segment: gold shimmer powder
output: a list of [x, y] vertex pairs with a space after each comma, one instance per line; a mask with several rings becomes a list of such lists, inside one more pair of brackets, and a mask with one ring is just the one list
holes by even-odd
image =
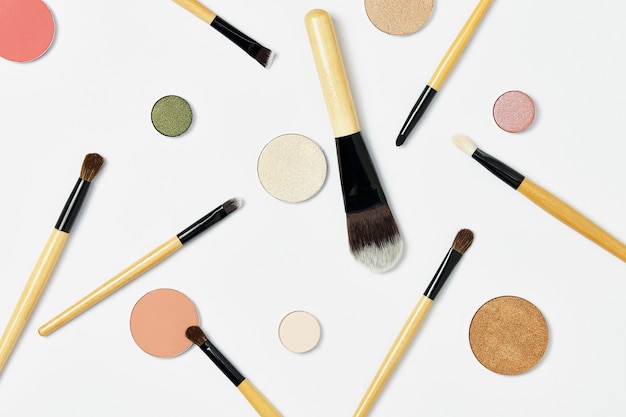
[[541, 312], [531, 303], [524, 299], [513, 296], [503, 296], [492, 299], [481, 306], [475, 314], [470, 324], [469, 335], [470, 346], [477, 360], [488, 369], [499, 374], [508, 375], [520, 374], [529, 370], [541, 360], [547, 348], [548, 342], [548, 329], [547, 324]]
[[368, 18], [379, 30], [392, 35], [408, 35], [416, 32], [424, 26], [429, 19], [432, 13], [434, 5], [434, 0], [365, 0], [365, 7]]

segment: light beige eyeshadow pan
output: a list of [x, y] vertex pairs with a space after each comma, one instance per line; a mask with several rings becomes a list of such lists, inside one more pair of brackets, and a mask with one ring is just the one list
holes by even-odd
[[297, 310], [286, 315], [282, 320], [279, 326], [279, 337], [282, 344], [289, 350], [296, 353], [304, 353], [313, 349], [319, 342], [321, 335], [321, 328], [317, 319], [311, 314], [305, 311]]
[[320, 147], [312, 140], [302, 135], [296, 134], [284, 134], [273, 139], [262, 149], [257, 164], [257, 171], [259, 179], [264, 189], [271, 195], [279, 200], [292, 203], [304, 201], [311, 198], [320, 190], [326, 179], [327, 167], [325, 156]]

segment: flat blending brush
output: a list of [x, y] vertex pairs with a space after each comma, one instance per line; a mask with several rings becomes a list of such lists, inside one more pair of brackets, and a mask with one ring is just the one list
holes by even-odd
[[281, 415], [267, 399], [258, 391], [212, 343], [206, 336], [202, 329], [197, 326], [190, 326], [186, 331], [186, 337], [199, 347], [229, 379], [239, 390], [246, 398], [259, 415], [263, 417], [280, 417]]
[[104, 162], [103, 158], [96, 152], [85, 156], [79, 177], [40, 256], [29, 278], [0, 341], [0, 371], [2, 370], [42, 292], [51, 274], [62, 251], [71, 229], [89, 189], [91, 182], [100, 170]]
[[269, 67], [271, 63], [274, 54], [272, 51], [246, 35], [234, 27], [219, 16], [196, 0], [173, 0], [178, 4], [208, 24], [238, 46], [258, 62], [265, 67]]
[[384, 192], [362, 137], [342, 59], [330, 16], [326, 11], [317, 9], [307, 13], [305, 21], [316, 66], [334, 134], [346, 215], [350, 249], [356, 259], [374, 272], [385, 272], [394, 267], [402, 255], [403, 243], [398, 228], [385, 197]]
[[401, 146], [406, 140], [408, 136], [421, 118], [457, 61], [466, 46], [491, 3], [493, 0], [481, 0], [478, 4], [448, 50], [435, 71], [430, 80], [422, 92], [406, 120], [396, 140], [396, 146]]
[[397, 336], [392, 346], [377, 372], [355, 412], [352, 417], [363, 417], [367, 415], [384, 386], [398, 364], [413, 339], [435, 298], [461, 258], [473, 242], [473, 231], [466, 229], [461, 229], [457, 234], [452, 245], [424, 293], [419, 300]]
[[540, 207], [570, 227], [622, 260], [626, 262], [626, 246], [567, 204], [552, 194], [510, 167], [478, 148], [470, 138], [461, 134], [454, 134], [453, 139], [454, 144], [510, 186], [520, 192]]
[[230, 199], [201, 218], [197, 221], [138, 260], [75, 303], [40, 327], [38, 331], [41, 336], [46, 336], [76, 317], [119, 289], [132, 281], [148, 270], [174, 253], [190, 240], [220, 221], [239, 208], [241, 204], [238, 199]]

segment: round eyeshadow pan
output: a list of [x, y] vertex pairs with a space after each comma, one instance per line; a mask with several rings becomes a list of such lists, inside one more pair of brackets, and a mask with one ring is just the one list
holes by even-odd
[[287, 314], [282, 320], [279, 326], [279, 338], [284, 347], [293, 352], [298, 353], [304, 353], [313, 349], [319, 342], [321, 334], [321, 329], [318, 321], [313, 315], [305, 311], [298, 310]]
[[55, 32], [55, 25], [53, 16], [47, 5], [40, 0], [0, 0], [0, 56], [13, 62], [26, 62], [34, 60], [42, 56], [49, 48], [53, 40]]
[[151, 113], [151, 117], [152, 123], [156, 130], [165, 136], [172, 137], [180, 136], [188, 130], [191, 125], [193, 119], [193, 115], [191, 107], [187, 101], [181, 97], [174, 95], [169, 95], [161, 98], [154, 104]]
[[279, 200], [292, 203], [304, 201], [314, 196], [320, 189], [325, 181], [327, 170], [326, 160], [323, 152], [317, 144], [305, 136], [294, 134], [285, 134], [272, 139], [261, 151], [257, 164], [257, 171], [259, 179], [264, 189], [271, 195]]
[[469, 340], [472, 351], [477, 360], [488, 369], [496, 373], [504, 375], [514, 375], [523, 373], [534, 367], [542, 358], [547, 348], [549, 335], [547, 324], [541, 312], [530, 302], [519, 297], [511, 296], [503, 296], [492, 299], [481, 306], [475, 314], [471, 322], [469, 332]]
[[189, 348], [192, 343], [185, 335], [185, 331], [189, 326], [198, 325], [199, 319], [195, 305], [187, 296], [178, 291], [171, 289], [158, 289], [149, 292], [139, 299], [132, 311], [130, 319], [130, 330], [135, 343], [145, 352], [156, 357], [167, 358], [181, 354]]
[[495, 102], [493, 108], [493, 116], [496, 123], [501, 129], [511, 133], [518, 133], [527, 129], [533, 122], [535, 118], [535, 106], [533, 100], [525, 93], [516, 90], [509, 91], [501, 95]]
[[430, 18], [434, 7], [434, 0], [365, 0], [365, 10], [370, 21], [380, 30], [388, 34], [395, 35], [408, 35], [416, 32], [424, 26]]

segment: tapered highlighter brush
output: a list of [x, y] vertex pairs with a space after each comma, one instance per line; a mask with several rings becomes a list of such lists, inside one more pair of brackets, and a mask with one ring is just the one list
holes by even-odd
[[334, 134], [351, 252], [358, 261], [374, 272], [385, 272], [394, 267], [401, 257], [403, 247], [403, 243], [398, 227], [388, 204], [381, 184], [362, 137], [341, 55], [330, 16], [326, 11], [317, 9], [306, 13], [305, 22], [320, 82]]
[[274, 54], [271, 50], [265, 47], [253, 39], [243, 33], [220, 17], [214, 12], [196, 0], [173, 0], [178, 4], [199, 18], [207, 23], [239, 47], [258, 62], [265, 67], [269, 67], [272, 61]]
[[186, 331], [186, 337], [200, 348], [214, 363], [222, 372], [238, 389], [244, 396], [261, 417], [280, 417], [281, 415], [275, 408], [237, 369], [217, 348], [207, 337], [201, 328], [197, 326], [190, 326]]
[[399, 133], [396, 140], [396, 146], [401, 146], [405, 141], [425, 112], [464, 50], [490, 5], [493, 0], [480, 0], [472, 13], [439, 64], [428, 83], [424, 89], [410, 112]]
[[626, 246], [573, 208], [552, 194], [502, 162], [478, 148], [470, 138], [462, 134], [455, 134], [452, 139], [455, 145], [482, 165], [496, 176], [521, 193], [537, 205], [568, 226], [597, 244], [626, 263]]
[[238, 199], [230, 199], [207, 214], [179, 233], [151, 251], [72, 305], [40, 327], [38, 331], [41, 336], [48, 335], [113, 293], [129, 283], [168, 257], [181, 248], [192, 239], [223, 219], [240, 207], [241, 203]]
[[356, 410], [352, 417], [363, 417], [367, 415], [391, 375], [395, 369], [409, 346], [436, 297], [461, 258], [473, 242], [473, 232], [468, 229], [461, 229], [456, 235], [452, 245], [424, 293], [419, 300], [397, 336]]
[[38, 260], [28, 280], [0, 341], [0, 371], [2, 370], [41, 294], [55, 266], [64, 246], [92, 182], [104, 163], [104, 159], [97, 153], [86, 154], [83, 162], [79, 178], [76, 183]]

